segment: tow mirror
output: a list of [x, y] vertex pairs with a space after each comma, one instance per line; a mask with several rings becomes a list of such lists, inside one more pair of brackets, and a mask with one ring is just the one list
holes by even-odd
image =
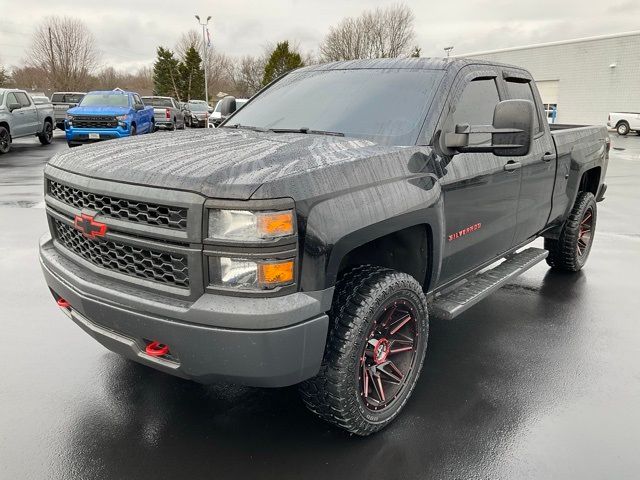
[[226, 117], [230, 115], [236, 111], [236, 101], [235, 97], [231, 96], [225, 96], [221, 101], [220, 113], [222, 117]]
[[[453, 133], [445, 133], [444, 145], [447, 149], [460, 152], [491, 152], [498, 156], [524, 156], [529, 152], [533, 135], [535, 108], [533, 102], [526, 100], [505, 100], [497, 104], [494, 111], [493, 125], [487, 125], [471, 126], [467, 124], [457, 124]], [[469, 137], [478, 134], [491, 134], [491, 144], [474, 145]]]
[[12, 112], [15, 110], [22, 108], [22, 105], [19, 103], [11, 103], [7, 105], [7, 106], [10, 112]]

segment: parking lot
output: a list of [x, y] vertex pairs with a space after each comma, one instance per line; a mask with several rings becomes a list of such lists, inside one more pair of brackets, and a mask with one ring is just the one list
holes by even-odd
[[1, 300], [0, 341], [4, 364], [0, 387], [0, 479], [182, 478], [379, 478], [638, 479], [640, 434], [640, 303], [637, 273], [640, 269], [640, 135], [612, 136], [613, 148], [607, 176], [608, 189], [605, 202], [599, 204], [597, 232], [589, 264], [577, 275], [551, 273], [544, 262], [452, 322], [432, 320], [425, 368], [412, 398], [398, 420], [381, 433], [367, 438], [352, 437], [307, 413], [294, 388], [274, 390], [221, 385], [206, 386], [172, 377], [118, 357], [95, 342], [58, 310], [44, 282], [37, 259], [37, 241], [46, 228], [43, 206], [42, 169], [50, 155], [68, 148], [59, 130], [52, 146], [42, 146], [34, 139], [17, 140], [11, 153], [0, 157], [0, 262]]

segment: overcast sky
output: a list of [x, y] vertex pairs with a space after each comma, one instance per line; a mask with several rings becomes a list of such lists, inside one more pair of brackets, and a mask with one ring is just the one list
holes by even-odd
[[[237, 55], [261, 53], [265, 44], [287, 39], [298, 44], [304, 52], [316, 52], [319, 43], [330, 27], [344, 17], [357, 15], [364, 10], [396, 3], [382, 0], [186, 0], [83, 0], [0, 0], [0, 63], [7, 65], [19, 65], [26, 57], [34, 25], [49, 15], [67, 15], [83, 19], [94, 34], [103, 56], [103, 63], [122, 69], [132, 69], [152, 63], [157, 45], [173, 46], [182, 32], [192, 28], [199, 28], [193, 15], [199, 13], [201, 17], [213, 16], [210, 30], [215, 48], [228, 54]], [[410, 0], [405, 2], [415, 13], [416, 44], [421, 47], [423, 56], [443, 56], [443, 47], [453, 44], [455, 54], [590, 36], [623, 32], [640, 29], [640, 0], [444, 0]]]

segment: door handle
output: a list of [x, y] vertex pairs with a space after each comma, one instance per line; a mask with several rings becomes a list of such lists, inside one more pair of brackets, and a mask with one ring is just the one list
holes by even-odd
[[508, 163], [504, 165], [504, 170], [507, 171], [514, 171], [520, 169], [522, 166], [523, 165], [519, 162], [513, 161], [509, 161]]
[[552, 161], [556, 159], [556, 157], [555, 153], [552, 153], [546, 152], [542, 158], [543, 163], [544, 162], [548, 162]]

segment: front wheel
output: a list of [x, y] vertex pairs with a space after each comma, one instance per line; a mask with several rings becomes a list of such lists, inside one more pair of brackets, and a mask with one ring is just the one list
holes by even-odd
[[8, 130], [4, 127], [0, 126], [0, 154], [4, 154], [9, 152], [11, 148], [11, 136]]
[[39, 135], [38, 133], [38, 138], [41, 144], [43, 145], [47, 145], [51, 144], [53, 137], [53, 125], [49, 122], [48, 121], [44, 123], [43, 130]]
[[400, 413], [415, 387], [425, 355], [428, 335], [427, 301], [419, 283], [409, 275], [384, 268], [365, 265], [354, 269], [345, 274], [338, 283], [330, 316], [331, 326], [319, 375], [300, 384], [301, 397], [308, 408], [325, 420], [357, 435], [368, 435], [384, 428]]
[[589, 192], [580, 192], [572, 209], [562, 229], [558, 239], [545, 239], [544, 246], [550, 252], [546, 260], [553, 269], [571, 272], [576, 272], [583, 268], [588, 258], [592, 245], [596, 227], [597, 213], [597, 206], [594, 195]]
[[626, 122], [623, 122], [619, 123], [616, 129], [618, 134], [622, 136], [624, 136], [628, 134], [629, 132], [629, 126]]

